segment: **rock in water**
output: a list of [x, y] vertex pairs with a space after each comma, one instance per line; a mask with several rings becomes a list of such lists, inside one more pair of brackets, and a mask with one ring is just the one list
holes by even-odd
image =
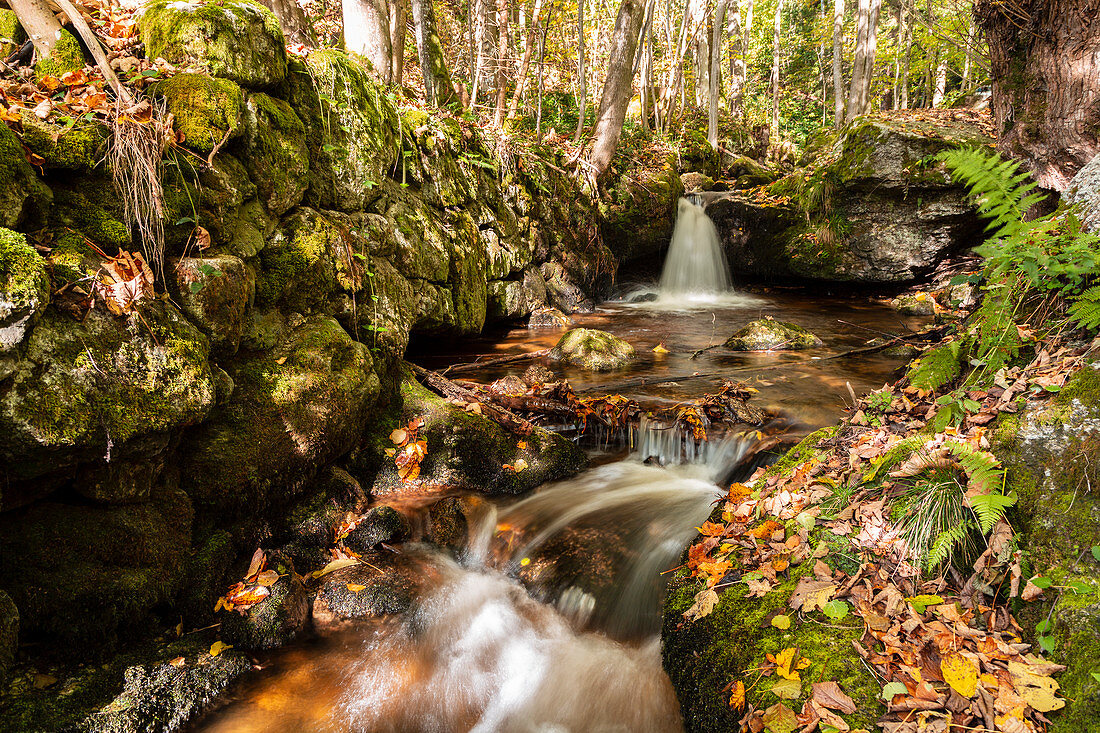
[[528, 328], [534, 330], [565, 330], [569, 328], [571, 322], [569, 318], [557, 308], [547, 307], [535, 310], [531, 315], [528, 322]]
[[635, 349], [629, 343], [607, 332], [593, 329], [577, 328], [566, 332], [548, 355], [552, 360], [561, 361], [593, 371], [603, 371], [622, 367], [636, 359]]
[[280, 579], [269, 588], [270, 594], [260, 602], [246, 610], [243, 615], [235, 611], [226, 612], [222, 620], [221, 635], [225, 642], [244, 650], [256, 650], [277, 648], [294, 639], [309, 618], [309, 593], [296, 574], [288, 557], [274, 558], [276, 567], [283, 565], [280, 569]]
[[409, 534], [409, 527], [408, 522], [400, 512], [390, 506], [380, 506], [371, 509], [344, 538], [344, 544], [357, 553], [362, 554], [368, 552], [381, 542], [395, 542], [405, 539]]
[[779, 321], [767, 317], [763, 319], [751, 322], [738, 331], [724, 343], [727, 348], [737, 351], [791, 350], [800, 350], [820, 346], [824, 343], [814, 334], [795, 324]]

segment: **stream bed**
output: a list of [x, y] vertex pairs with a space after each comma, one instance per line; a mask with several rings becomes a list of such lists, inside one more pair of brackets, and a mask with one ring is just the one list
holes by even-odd
[[[221, 704], [189, 729], [206, 733], [251, 733], [283, 731], [548, 731], [681, 731], [678, 703], [661, 665], [659, 629], [663, 571], [673, 568], [721, 492], [717, 482], [744, 479], [753, 468], [742, 459], [756, 431], [747, 431], [699, 453], [703, 461], [681, 463], [679, 455], [661, 456], [664, 466], [643, 464], [644, 455], [619, 447], [594, 455], [596, 466], [570, 479], [545, 485], [526, 497], [487, 500], [471, 523], [467, 547], [455, 557], [423, 544], [402, 547], [420, 566], [426, 589], [406, 617], [360, 625], [334, 634], [303, 640], [262, 660], [262, 669], [226, 692]], [[753, 401], [781, 419], [772, 426], [790, 432], [789, 439], [836, 420], [849, 400], [847, 382], [857, 394], [883, 385], [904, 360], [882, 354], [830, 360], [823, 358], [863, 346], [871, 338], [916, 330], [926, 319], [904, 317], [876, 302], [762, 292], [750, 295], [728, 294], [701, 300], [665, 299], [641, 303], [608, 302], [590, 314], [572, 316], [575, 325], [610, 331], [634, 344], [640, 357], [630, 368], [610, 374], [550, 365], [578, 391], [600, 387], [616, 393], [618, 382], [642, 376], [660, 379], [699, 372], [716, 376], [622, 389], [624, 395], [655, 406], [690, 399], [715, 389], [720, 376], [747, 382], [760, 391]], [[693, 351], [721, 342], [747, 321], [767, 316], [809, 327], [825, 344], [811, 352], [734, 352], [716, 348], [691, 359]], [[472, 360], [475, 356], [516, 354], [552, 347], [561, 332], [516, 329], [450, 345], [433, 342], [430, 353], [411, 356], [431, 369]], [[523, 363], [477, 372], [483, 382], [526, 368]], [[652, 351], [661, 343], [670, 353]]]

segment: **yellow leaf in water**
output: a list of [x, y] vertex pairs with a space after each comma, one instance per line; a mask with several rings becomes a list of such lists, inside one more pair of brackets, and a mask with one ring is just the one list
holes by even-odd
[[1036, 711], [1044, 713], [1060, 709], [1065, 706], [1065, 701], [1055, 697], [1060, 685], [1049, 676], [1036, 674], [1032, 670], [1029, 665], [1019, 662], [1009, 661], [1009, 669], [1016, 692], [1031, 707]]
[[671, 352], [668, 349], [664, 347], [663, 342], [662, 342], [652, 349], [653, 352], [657, 354], [666, 354]]
[[940, 667], [944, 680], [960, 695], [965, 698], [973, 697], [976, 691], [979, 671], [976, 665], [969, 659], [957, 653], [951, 653], [942, 657]]
[[739, 710], [743, 708], [745, 704], [745, 695], [746, 693], [743, 681], [737, 681], [734, 685], [731, 691], [731, 695], [729, 703], [731, 708], [735, 710]]
[[781, 630], [786, 630], [790, 628], [791, 624], [791, 618], [787, 615], [777, 615], [771, 619], [771, 624], [772, 626]]
[[364, 585], [352, 583], [347, 583], [346, 585], [347, 589], [351, 592], [357, 593], [365, 589], [366, 586]]
[[212, 657], [216, 657], [226, 650], [232, 648], [232, 645], [230, 645], [218, 640], [211, 645], [209, 652]]

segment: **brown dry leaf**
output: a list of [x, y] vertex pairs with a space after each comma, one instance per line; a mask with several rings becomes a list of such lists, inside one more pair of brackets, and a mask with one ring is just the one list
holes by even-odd
[[276, 570], [265, 570], [257, 575], [256, 580], [257, 583], [262, 586], [269, 587], [275, 584], [278, 580], [280, 576]]
[[260, 602], [270, 595], [270, 591], [267, 587], [260, 585], [246, 587], [239, 591], [230, 595], [227, 600], [231, 603], [237, 606], [249, 606], [254, 605]]
[[45, 689], [57, 683], [58, 678], [52, 675], [44, 673], [35, 673], [33, 679], [33, 686], [37, 689]]
[[408, 439], [408, 432], [403, 428], [399, 428], [390, 433], [389, 439], [395, 444], [398, 445], [404, 445]]
[[789, 601], [789, 607], [807, 612], [822, 608], [835, 594], [837, 587], [834, 583], [803, 576], [796, 587]]
[[848, 714], [855, 713], [857, 708], [852, 698], [843, 692], [835, 681], [815, 682], [812, 686], [813, 700], [822, 706]]
[[253, 576], [260, 572], [264, 564], [265, 558], [265, 553], [261, 548], [257, 548], [252, 557], [250, 563], [248, 570], [245, 575], [246, 579]]
[[810, 705], [813, 712], [817, 717], [821, 724], [831, 726], [841, 733], [845, 733], [851, 730], [849, 725], [837, 714], [827, 709], [815, 699], [810, 701]]
[[693, 605], [682, 614], [686, 620], [691, 621], [704, 617], [710, 614], [718, 602], [719, 598], [717, 592], [710, 588], [708, 588], [697, 593]]
[[141, 301], [154, 297], [154, 279], [152, 271], [140, 253], [129, 253], [122, 251], [117, 258], [108, 258], [101, 268], [103, 273], [96, 281], [97, 288], [112, 313], [116, 315], [123, 315], [133, 311]]
[[185, 657], [179, 656], [167, 662], [171, 666], [179, 668], [185, 665]]
[[1028, 580], [1021, 594], [1021, 599], [1025, 601], [1032, 601], [1039, 597], [1043, 594], [1043, 590], [1037, 586], [1030, 580]]

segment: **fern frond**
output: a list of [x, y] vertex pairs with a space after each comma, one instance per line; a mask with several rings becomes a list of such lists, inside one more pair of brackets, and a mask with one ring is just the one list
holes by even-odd
[[947, 166], [953, 175], [967, 186], [980, 214], [991, 220], [987, 228], [997, 238], [1009, 237], [1026, 229], [1028, 225], [1024, 218], [1028, 209], [1043, 199], [1042, 195], [1035, 193], [1037, 186], [1027, 172], [1019, 173], [1019, 161], [1001, 159], [999, 155], [974, 148], [945, 150], [935, 157]]
[[910, 371], [908, 376], [911, 384], [919, 389], [935, 391], [952, 381], [960, 374], [961, 366], [962, 341], [955, 340], [930, 350], [925, 353]]
[[983, 534], [989, 533], [997, 522], [1004, 517], [1006, 509], [1016, 503], [1016, 494], [1005, 495], [998, 493], [991, 493], [968, 497], [968, 502], [978, 520], [980, 528]]
[[1073, 303], [1069, 309], [1069, 316], [1071, 320], [1081, 327], [1092, 330], [1100, 328], [1100, 286], [1094, 286], [1084, 291]]
[[966, 540], [972, 528], [971, 524], [965, 522], [946, 529], [935, 538], [928, 550], [924, 563], [925, 569], [931, 571], [941, 566], [953, 556], [955, 548]]

